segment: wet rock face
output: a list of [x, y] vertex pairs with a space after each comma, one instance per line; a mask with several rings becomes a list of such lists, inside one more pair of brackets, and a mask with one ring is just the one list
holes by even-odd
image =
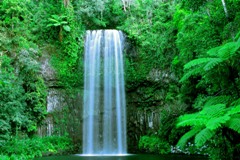
[[[45, 81], [47, 82], [52, 81], [56, 81], [56, 74], [54, 70], [51, 66], [49, 61], [50, 61], [49, 57], [44, 57], [43, 61], [42, 59], [41, 68], [41, 74], [42, 74]], [[48, 83], [47, 83], [48, 85], [50, 84]]]
[[82, 118], [82, 104], [83, 98], [82, 92], [80, 89], [76, 91], [67, 90], [62, 86], [60, 86], [58, 82], [57, 73], [54, 69], [51, 64], [51, 58], [48, 53], [44, 53], [43, 58], [42, 56], [40, 60], [41, 66], [41, 73], [47, 87], [47, 97], [46, 99], [47, 103], [46, 107], [48, 114], [42, 125], [38, 129], [38, 133], [40, 136], [63, 135], [67, 133], [72, 139], [76, 146], [80, 147], [80, 144], [82, 137], [81, 116]]
[[39, 129], [38, 133], [43, 136], [50, 135], [52, 135], [55, 131], [56, 133], [56, 127], [59, 128], [59, 124], [60, 124], [58, 119], [64, 118], [62, 116], [61, 118], [56, 116], [56, 113], [60, 115], [64, 116], [64, 107], [67, 107], [71, 100], [72, 101], [74, 100], [67, 93], [65, 89], [58, 85], [57, 73], [51, 65], [50, 60], [50, 56], [46, 54], [40, 59], [41, 65], [41, 73], [46, 84], [48, 93], [47, 94], [47, 100], [46, 98], [47, 103], [46, 110], [47, 108], [48, 115], [44, 122], [42, 126], [39, 127]]
[[47, 112], [52, 112], [58, 110], [62, 110], [60, 109], [64, 108], [62, 107], [67, 105], [66, 103], [66, 99], [67, 99], [65, 91], [63, 89], [55, 88], [49, 88], [47, 98]]
[[41, 63], [41, 73], [45, 82], [45, 83], [48, 88], [47, 103], [47, 111], [48, 113], [52, 112], [56, 110], [61, 110], [63, 106], [66, 106], [66, 99], [68, 98], [65, 91], [61, 87], [60, 85], [59, 87], [57, 82], [58, 80], [56, 77], [56, 72], [53, 68], [50, 63], [50, 57], [46, 55], [42, 58]]

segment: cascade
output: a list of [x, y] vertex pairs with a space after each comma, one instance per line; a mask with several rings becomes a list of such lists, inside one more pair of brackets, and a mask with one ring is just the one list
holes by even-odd
[[123, 51], [123, 35], [121, 31], [113, 30], [95, 30], [91, 31], [87, 31], [86, 35], [85, 44], [84, 67], [84, 93], [83, 116], [83, 155], [95, 155], [99, 154], [104, 155], [119, 155], [126, 154], [127, 150], [126, 133], [126, 104], [125, 99], [124, 76]]

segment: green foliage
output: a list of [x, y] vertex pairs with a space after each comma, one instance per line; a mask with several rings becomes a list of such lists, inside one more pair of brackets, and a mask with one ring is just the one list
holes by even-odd
[[2, 159], [9, 159], [13, 160], [22, 159], [32, 159], [36, 157], [40, 157], [44, 154], [60, 154], [64, 152], [70, 151], [72, 148], [72, 144], [71, 140], [67, 137], [52, 136], [50, 137], [34, 137], [30, 139], [31, 138], [21, 138], [15, 137], [8, 141], [0, 150], [0, 154]]
[[0, 73], [1, 71], [0, 79], [0, 106], [1, 110], [0, 117], [1, 121], [0, 122], [1, 127], [0, 138], [0, 146], [2, 146], [3, 145], [5, 141], [9, 139], [12, 133], [14, 133], [15, 129], [21, 126], [27, 126], [28, 119], [24, 113], [24, 112], [26, 105], [24, 102], [25, 98], [21, 95], [25, 93], [24, 92], [23, 87], [22, 89], [21, 83], [14, 74], [13, 72], [14, 70], [12, 66], [10, 65], [11, 61], [7, 56], [1, 56], [0, 59], [1, 64], [0, 67]]
[[25, 55], [22, 53], [19, 57], [19, 69], [18, 78], [16, 77], [14, 68], [11, 64], [11, 59], [6, 56], [0, 56], [1, 65], [0, 88], [1, 92], [0, 93], [1, 121], [2, 130], [1, 131], [1, 141], [8, 140], [11, 134], [17, 134], [16, 131], [20, 129], [25, 130], [29, 133], [36, 131], [38, 125], [44, 117], [46, 113], [45, 104], [46, 95], [45, 91], [46, 89], [44, 83], [42, 79], [38, 74], [38, 69], [36, 61], [30, 58], [32, 57], [26, 53], [28, 53], [26, 50]]
[[165, 141], [164, 140], [159, 138], [160, 137], [152, 136], [142, 136], [139, 141], [139, 145], [138, 143], [139, 148], [145, 151], [145, 152], [152, 153], [162, 154], [166, 154], [170, 153], [170, 145]]
[[67, 20], [66, 22], [67, 16], [61, 15], [62, 16], [55, 15], [50, 16], [53, 18], [49, 18], [49, 25], [48, 23], [47, 27], [53, 27], [51, 26], [58, 27], [59, 27], [59, 38], [60, 42], [62, 42], [63, 36], [63, 29], [66, 32], [70, 32], [71, 30], [70, 25], [69, 27]]
[[168, 61], [172, 61], [172, 59], [176, 53], [175, 40], [175, 33], [176, 28], [173, 24], [172, 19], [174, 10], [174, 4], [167, 2], [160, 2], [149, 0], [151, 1], [138, 1], [138, 3], [134, 4], [130, 11], [126, 11], [129, 15], [122, 25], [118, 28], [124, 31], [127, 35], [131, 43], [128, 45], [135, 46], [126, 51], [127, 64], [130, 63], [126, 67], [126, 78], [127, 84], [133, 87], [136, 82], [143, 82], [147, 78], [152, 77], [148, 74], [154, 69], [158, 70], [170, 71], [170, 64], [164, 62]]
[[110, 28], [110, 29], [115, 28], [119, 25], [125, 21], [126, 15], [123, 10], [122, 7], [122, 2], [118, 0], [96, 0], [98, 1], [93, 0], [90, 0], [86, 1], [78, 1], [76, 4], [77, 7], [76, 12], [79, 20], [83, 21], [84, 25], [85, 23], [86, 28], [91, 29]]
[[[178, 120], [177, 127], [184, 127], [189, 126], [191, 127], [190, 131], [189, 131], [182, 136], [177, 145], [183, 148], [189, 140], [193, 137], [195, 137], [194, 140], [196, 147], [200, 147], [207, 144], [205, 143], [210, 143], [215, 140], [217, 134], [219, 134], [219, 131], [228, 128], [240, 133], [239, 120], [240, 122], [240, 106], [231, 105], [228, 107], [224, 104], [215, 104], [213, 103], [214, 101], [210, 99], [211, 102], [206, 102], [205, 105], [201, 111], [199, 112], [194, 113], [190, 114], [186, 114], [182, 116], [180, 116]], [[217, 101], [216, 101], [219, 97], [215, 99], [215, 103], [219, 102]], [[222, 134], [223, 137], [229, 135]]]
[[83, 38], [85, 31], [81, 23], [76, 22], [76, 17], [74, 14], [74, 9], [71, 5], [67, 7], [69, 8], [64, 8], [63, 10], [63, 14], [66, 15], [66, 21], [68, 22], [68, 26], [72, 29], [68, 31], [70, 32], [64, 32], [62, 36], [62, 40], [61, 44], [58, 48], [57, 53], [52, 56], [52, 61], [53, 67], [55, 67], [58, 74], [59, 82], [60, 80], [59, 85], [68, 88], [74, 87], [83, 84], [83, 64], [82, 60], [83, 56], [82, 57], [83, 51], [83, 43]]
[[[236, 60], [240, 58], [239, 52], [240, 44], [240, 38], [238, 41], [234, 42], [230, 42], [218, 47], [213, 48], [208, 51], [206, 57], [193, 60], [184, 65], [185, 73], [181, 80], [179, 81], [184, 82], [193, 76], [200, 75], [202, 78], [197, 85], [201, 86], [203, 85], [210, 84], [215, 85], [217, 86], [212, 89], [214, 89], [218, 86], [220, 88], [225, 88], [228, 84], [229, 81], [236, 81], [238, 76], [238, 75], [234, 74], [239, 70], [238, 60]], [[234, 82], [232, 88], [238, 87], [235, 82]], [[234, 93], [231, 90], [232, 94], [233, 94], [238, 94], [238, 88], [235, 93]], [[217, 80], [216, 77], [221, 77], [221, 78]], [[211, 92], [214, 91], [214, 90], [211, 90]]]

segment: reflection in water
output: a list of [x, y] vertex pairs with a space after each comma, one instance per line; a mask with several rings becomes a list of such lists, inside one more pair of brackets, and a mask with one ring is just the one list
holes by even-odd
[[34, 159], [37, 160], [208, 160], [208, 158], [204, 156], [196, 156], [178, 155], [173, 155], [175, 154], [169, 155], [159, 155], [137, 154], [130, 154], [127, 156], [83, 156], [79, 155], [61, 156], [55, 156], [40, 158]]

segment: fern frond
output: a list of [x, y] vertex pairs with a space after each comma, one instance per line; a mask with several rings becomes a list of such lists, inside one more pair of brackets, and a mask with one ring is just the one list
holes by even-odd
[[236, 100], [231, 103], [232, 106], [240, 105], [240, 98]]
[[210, 61], [211, 61], [212, 58], [197, 58], [199, 59], [195, 59], [191, 61], [184, 65], [184, 69], [187, 70], [185, 69], [189, 69], [193, 67], [197, 66], [201, 64], [206, 63]]
[[231, 98], [231, 96], [222, 95], [222, 96], [209, 97], [205, 104], [203, 105], [206, 106], [207, 106], [219, 104], [226, 104], [230, 102]]
[[229, 116], [240, 113], [240, 105], [238, 105], [233, 107], [232, 106], [231, 111], [230, 109], [227, 113], [227, 115], [231, 115]]
[[234, 130], [235, 131], [239, 133], [240, 133], [240, 118], [231, 118], [226, 124], [227, 127]]
[[218, 53], [219, 57], [221, 57], [223, 59], [229, 59], [232, 55], [233, 57], [238, 49], [239, 49], [240, 45], [239, 46], [237, 42], [230, 42], [228, 43], [227, 43], [220, 48]]
[[210, 118], [219, 117], [226, 113], [226, 105], [224, 104], [215, 104], [217, 105], [204, 106], [203, 110], [199, 113], [202, 115], [205, 115]]
[[234, 38], [234, 40], [238, 41], [239, 43], [240, 41], [240, 31], [239, 31]]
[[223, 46], [219, 46], [214, 48], [213, 48], [207, 51], [207, 54], [210, 56], [218, 57], [218, 53], [219, 49]]
[[223, 124], [227, 122], [230, 118], [230, 116], [229, 115], [225, 115], [220, 117], [215, 118], [211, 118], [206, 125], [207, 128], [211, 130], [215, 130], [221, 127], [222, 125]]
[[211, 60], [204, 66], [204, 70], [207, 71], [213, 69], [216, 65], [220, 65], [218, 64], [224, 61], [223, 60], [222, 58], [211, 58]]
[[193, 126], [205, 126], [203, 125], [207, 122], [205, 121], [208, 119], [203, 116], [199, 116], [199, 113], [195, 113], [191, 114], [187, 114], [183, 115], [178, 118], [178, 121], [176, 126], [178, 127]]
[[209, 50], [208, 50], [207, 54], [210, 56], [218, 57], [219, 58], [224, 59], [222, 60], [229, 59], [232, 55], [233, 57], [236, 53], [237, 55], [237, 51], [240, 47], [240, 38], [236, 41], [238, 42], [230, 42], [220, 46], [213, 48]]
[[181, 149], [184, 148], [184, 147], [188, 141], [188, 140], [194, 136], [200, 131], [202, 130], [202, 128], [196, 127], [192, 129], [183, 135], [179, 140], [177, 144], [177, 147], [178, 145]]
[[203, 146], [206, 142], [207, 141], [214, 135], [216, 131], [211, 130], [207, 128], [206, 128], [202, 130], [195, 136], [195, 143], [197, 147], [199, 147]]
[[197, 67], [199, 68], [195, 68], [190, 70], [184, 74], [184, 75], [180, 80], [180, 82], [184, 82], [185, 81], [192, 76], [196, 75], [200, 75], [198, 74], [202, 73], [202, 67]]

